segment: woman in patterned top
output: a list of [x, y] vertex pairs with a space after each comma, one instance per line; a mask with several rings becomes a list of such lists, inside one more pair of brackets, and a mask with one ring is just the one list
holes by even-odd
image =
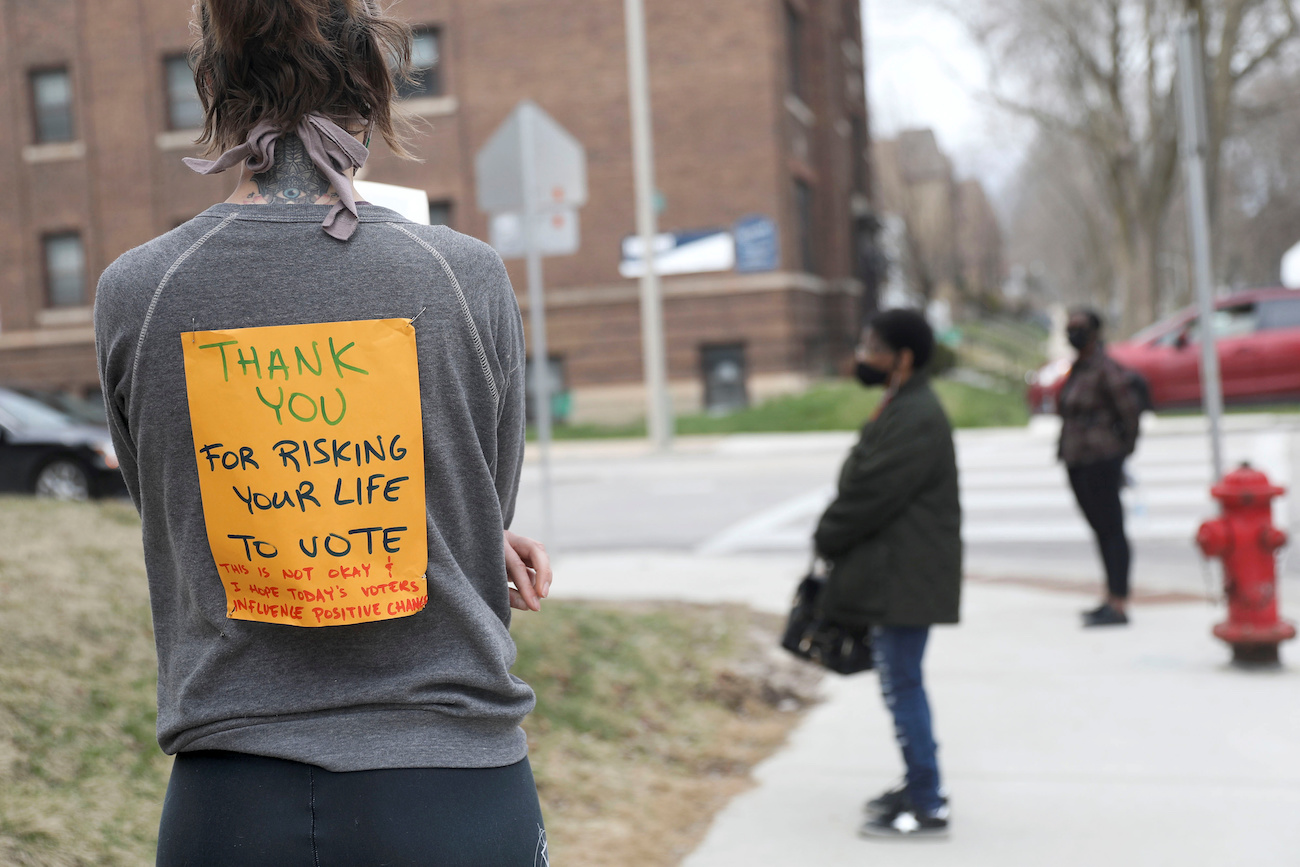
[[1126, 625], [1131, 551], [1125, 531], [1120, 491], [1124, 479], [1124, 460], [1134, 452], [1139, 430], [1140, 404], [1130, 374], [1104, 352], [1101, 317], [1094, 310], [1078, 309], [1072, 312], [1067, 323], [1067, 339], [1079, 353], [1057, 400], [1063, 421], [1058, 456], [1066, 466], [1074, 495], [1095, 536], [1106, 573], [1107, 596], [1099, 606], [1083, 613], [1085, 626]]

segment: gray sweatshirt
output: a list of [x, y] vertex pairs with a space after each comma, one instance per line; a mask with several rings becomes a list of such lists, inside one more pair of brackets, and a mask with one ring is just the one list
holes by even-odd
[[[357, 234], [343, 244], [320, 231], [329, 207], [219, 204], [167, 234], [125, 254], [103, 272], [94, 308], [98, 357], [109, 422], [127, 486], [140, 513], [159, 665], [158, 741], [165, 752], [220, 749], [301, 761], [337, 771], [405, 767], [494, 767], [515, 763], [527, 754], [520, 722], [535, 704], [531, 688], [508, 673], [515, 660], [501, 532], [512, 519], [524, 448], [524, 340], [518, 303], [500, 259], [489, 246], [443, 227], [419, 226], [386, 209], [362, 204]], [[186, 332], [414, 317], [423, 436], [428, 601], [420, 611], [378, 621], [310, 628], [229, 618], [226, 594], [205, 526], [181, 337]]]

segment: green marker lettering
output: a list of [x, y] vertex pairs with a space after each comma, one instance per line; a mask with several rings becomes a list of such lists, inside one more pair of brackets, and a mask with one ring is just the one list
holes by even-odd
[[246, 375], [248, 366], [253, 366], [258, 379], [262, 378], [260, 365], [255, 347], [249, 347], [252, 354], [251, 360], [246, 360], [241, 349], [237, 349], [238, 361], [241, 367], [241, 372]]
[[342, 361], [342, 356], [345, 352], [354, 347], [355, 343], [350, 343], [339, 350], [335, 350], [333, 338], [329, 338], [329, 348], [338, 374], [341, 379], [343, 375], [342, 370], [345, 368], [369, 376], [368, 371], [348, 364]]
[[238, 340], [230, 340], [223, 342], [201, 345], [197, 348], [202, 349], [219, 348], [221, 354], [223, 369], [223, 374], [225, 381], [229, 381], [226, 355], [224, 349], [227, 346], [237, 344]]
[[340, 398], [341, 407], [338, 418], [331, 420], [328, 415], [325, 408], [325, 400], [323, 394], [320, 401], [321, 411], [321, 415], [324, 421], [330, 426], [334, 426], [340, 423], [343, 419], [346, 413], [347, 407], [346, 399], [341, 389], [335, 388]]
[[259, 385], [256, 389], [257, 396], [262, 403], [275, 411], [277, 422], [282, 425], [283, 423], [281, 415], [281, 410], [284, 405], [285, 400], [283, 387], [279, 387], [279, 403], [273, 404], [266, 399], [262, 394]]
[[289, 370], [283, 358], [281, 350], [277, 348], [272, 351], [268, 360], [268, 379], [273, 380], [275, 371], [282, 370], [285, 381], [289, 380]]
[[[290, 396], [288, 406], [289, 412], [298, 420], [305, 423], [314, 420], [317, 415], [316, 403], [307, 395], [299, 392], [295, 392]], [[307, 399], [313, 412], [309, 415], [301, 414], [294, 409], [294, 400], [298, 398]]]
[[298, 374], [302, 376], [304, 366], [316, 376], [320, 376], [322, 372], [322, 361], [319, 354], [317, 341], [313, 341], [311, 345], [317, 362], [316, 367], [312, 368], [305, 358], [301, 348], [295, 346], [295, 354], [297, 359], [298, 369]]

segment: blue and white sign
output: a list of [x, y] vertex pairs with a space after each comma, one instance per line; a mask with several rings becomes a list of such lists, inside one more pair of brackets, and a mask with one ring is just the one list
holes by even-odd
[[[736, 265], [736, 245], [731, 233], [723, 228], [660, 234], [655, 238], [654, 249], [656, 272], [661, 275], [670, 275], [730, 271]], [[644, 246], [639, 236], [629, 236], [623, 239], [620, 273], [624, 278], [638, 278], [646, 272]]]
[[735, 248], [735, 271], [745, 273], [772, 271], [779, 267], [779, 236], [776, 223], [768, 217], [761, 215], [749, 215], [737, 221], [733, 229]]

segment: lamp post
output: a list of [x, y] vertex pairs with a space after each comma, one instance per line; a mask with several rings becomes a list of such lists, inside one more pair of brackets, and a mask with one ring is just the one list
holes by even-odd
[[1189, 227], [1191, 237], [1195, 280], [1199, 305], [1201, 349], [1201, 382], [1204, 408], [1208, 419], [1213, 476], [1216, 483], [1223, 479], [1223, 456], [1221, 426], [1223, 402], [1219, 362], [1215, 336], [1212, 259], [1205, 158], [1208, 145], [1208, 128], [1202, 48], [1198, 23], [1195, 15], [1189, 15], [1178, 28], [1178, 64], [1181, 144], [1186, 178]]
[[646, 390], [648, 430], [651, 442], [658, 451], [671, 450], [673, 434], [673, 414], [667, 387], [662, 292], [655, 259], [655, 241], [658, 233], [655, 206], [654, 160], [644, 5], [643, 0], [625, 0], [630, 109], [636, 204], [636, 221], [645, 267], [640, 279], [640, 305], [642, 324], [643, 363]]

